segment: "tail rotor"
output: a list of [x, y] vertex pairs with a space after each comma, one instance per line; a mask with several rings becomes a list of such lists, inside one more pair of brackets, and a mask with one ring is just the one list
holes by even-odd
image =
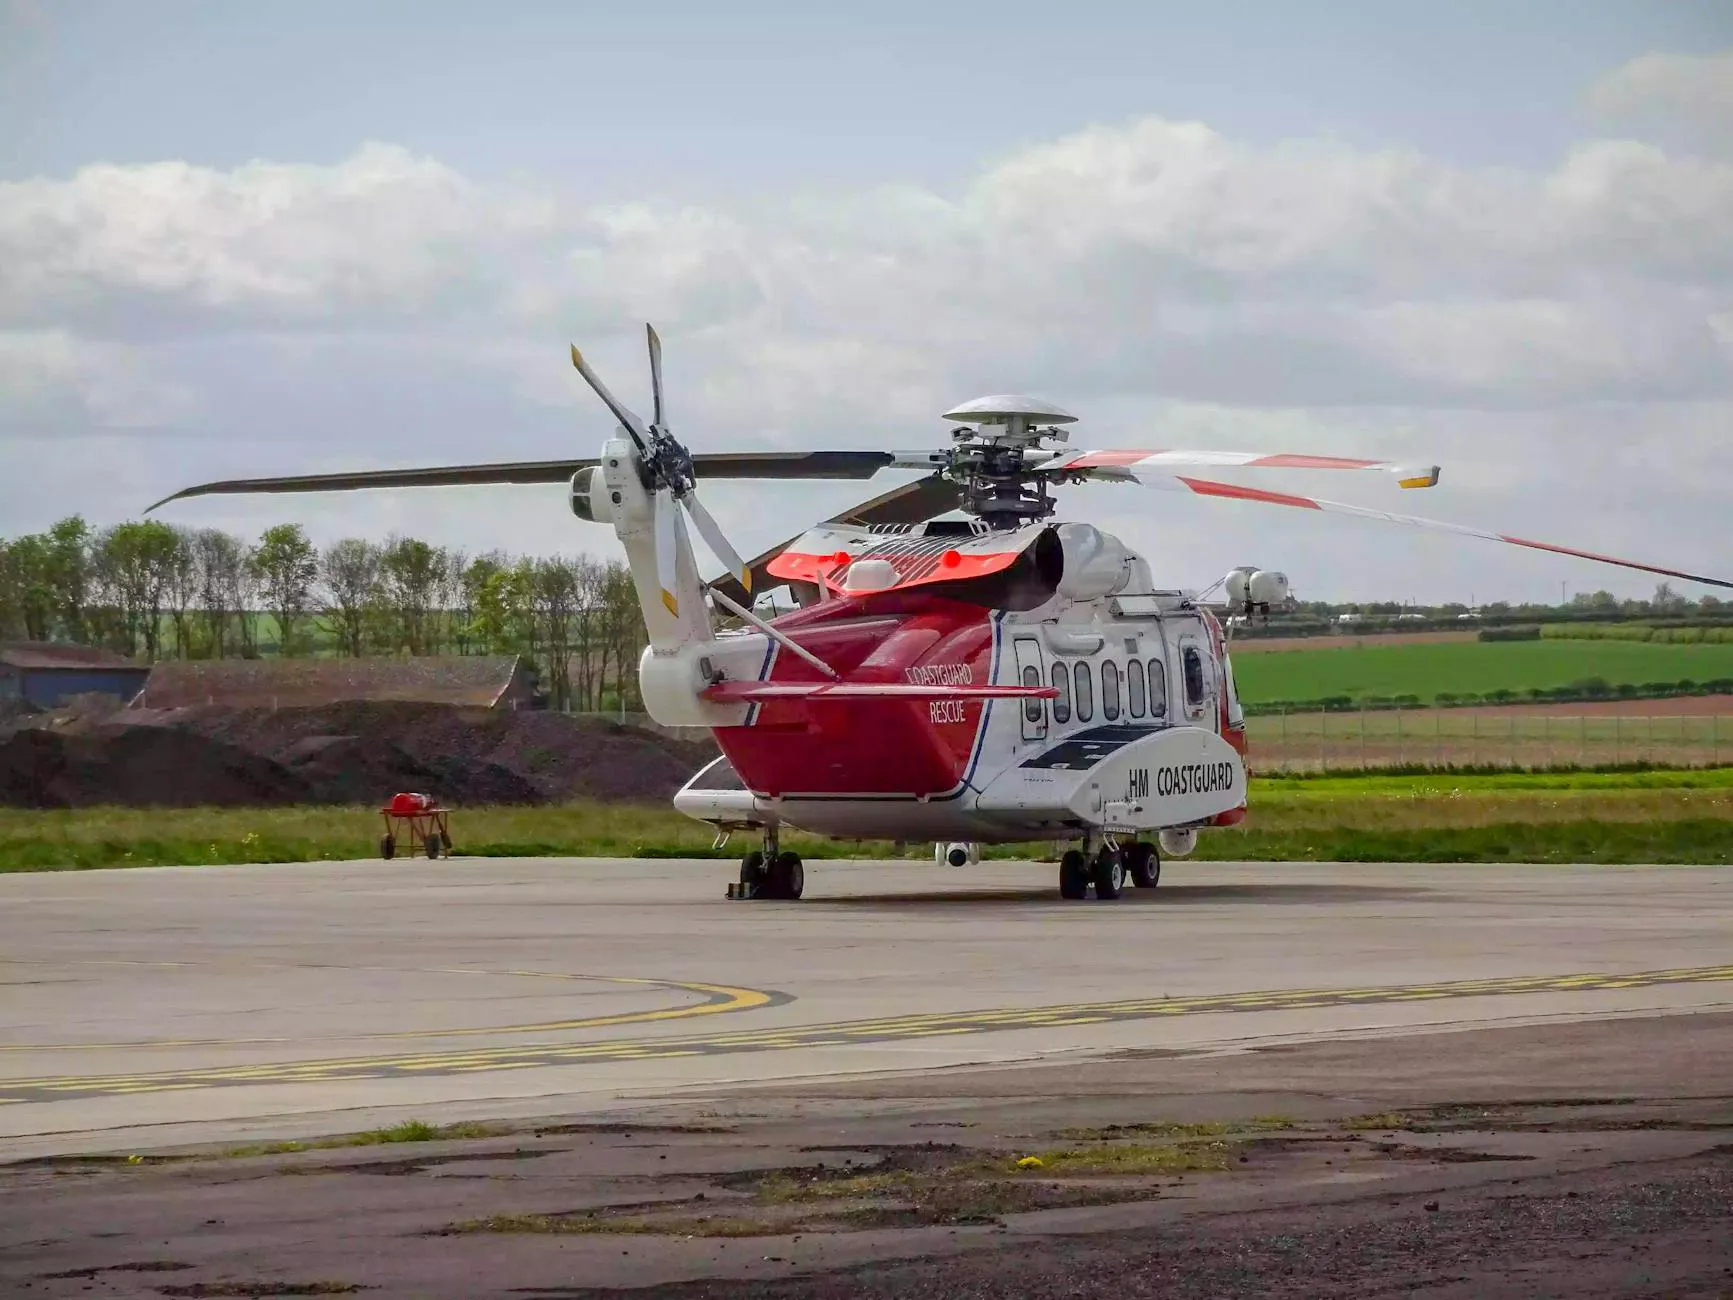
[[679, 537], [686, 532], [680, 512], [687, 514], [710, 549], [749, 594], [751, 589], [751, 571], [698, 496], [691, 453], [667, 428], [663, 384], [661, 343], [652, 325], [646, 325], [651, 377], [653, 419], [648, 425], [615, 397], [573, 344], [570, 353], [575, 368], [623, 427], [637, 447], [652, 492], [656, 565], [662, 603], [678, 617], [679, 609], [674, 578]]

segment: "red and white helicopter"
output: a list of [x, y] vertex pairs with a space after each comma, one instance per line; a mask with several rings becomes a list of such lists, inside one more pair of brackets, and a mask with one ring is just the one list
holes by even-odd
[[[187, 488], [150, 508], [190, 495], [566, 481], [576, 516], [612, 526], [627, 556], [649, 638], [638, 669], [646, 710], [662, 725], [710, 728], [723, 753], [675, 794], [674, 807], [726, 834], [750, 831], [762, 842], [744, 857], [732, 896], [799, 899], [805, 886], [802, 859], [779, 844], [784, 826], [832, 837], [935, 841], [942, 862], [978, 862], [981, 843], [1060, 841], [1059, 888], [1063, 898], [1118, 898], [1126, 883], [1153, 888], [1162, 857], [1190, 853], [1200, 830], [1239, 823], [1248, 808], [1245, 731], [1223, 625], [1196, 592], [1156, 586], [1146, 559], [1090, 523], [1055, 522], [1051, 485], [1107, 480], [1234, 500], [1334, 512], [1538, 549], [1723, 587], [1731, 582], [1451, 524], [1196, 477], [1186, 471], [1207, 467], [1376, 472], [1409, 489], [1436, 485], [1439, 467], [1311, 455], [1169, 450], [1062, 450], [1073, 415], [1029, 396], [989, 396], [950, 410], [950, 445], [936, 450], [691, 453], [671, 434], [664, 411], [660, 341], [647, 326], [653, 407], [648, 425], [614, 396], [573, 346], [572, 363], [620, 423], [597, 459], [474, 465], [227, 481]], [[868, 479], [887, 468], [928, 471], [748, 562], [742, 560], [696, 495], [699, 479]], [[1242, 567], [1220, 581], [1228, 610], [1266, 613], [1289, 600], [1284, 574]], [[684, 521], [689, 517], [729, 575], [703, 581]], [[786, 584], [798, 607], [767, 619], [751, 608], [757, 593]], [[740, 625], [718, 629], [711, 604]]]

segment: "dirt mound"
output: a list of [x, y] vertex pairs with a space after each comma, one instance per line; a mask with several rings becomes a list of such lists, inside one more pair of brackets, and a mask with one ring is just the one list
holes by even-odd
[[233, 746], [166, 728], [130, 727], [106, 734], [79, 734], [38, 728], [19, 731], [0, 746], [0, 804], [43, 808], [73, 808], [109, 804], [137, 806], [278, 805], [312, 801], [312, 790], [276, 763]]
[[538, 711], [487, 710], [425, 703], [368, 701], [289, 709], [201, 707], [162, 711], [130, 710], [98, 721], [22, 731], [0, 747], [0, 802], [41, 808], [101, 804], [245, 805], [274, 803], [373, 804], [402, 789], [428, 793], [454, 806], [559, 802], [578, 798], [638, 802], [663, 802], [718, 752], [713, 744], [688, 742], [623, 723]]

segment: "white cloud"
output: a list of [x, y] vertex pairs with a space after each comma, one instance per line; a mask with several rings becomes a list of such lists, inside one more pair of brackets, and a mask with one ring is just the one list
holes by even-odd
[[0, 431], [10, 438], [63, 438], [91, 430], [156, 430], [189, 419], [197, 410], [197, 397], [187, 386], [153, 372], [145, 355], [135, 348], [89, 342], [62, 330], [0, 331]]
[[0, 318], [29, 323], [74, 319], [99, 332], [127, 324], [148, 331], [153, 313], [170, 321], [184, 314], [217, 322], [254, 317], [332, 324], [354, 314], [427, 312], [499, 292], [497, 259], [551, 224], [552, 202], [482, 189], [449, 167], [390, 145], [369, 144], [337, 166], [253, 162], [226, 172], [179, 162], [86, 166], [66, 180], [38, 179], [0, 183]]
[[[645, 400], [641, 321], [655, 319], [665, 338], [674, 418], [693, 444], [910, 446], [942, 435], [941, 411], [982, 391], [1039, 391], [1083, 416], [1079, 442], [1438, 454], [1465, 494], [1410, 507], [1428, 513], [1507, 510], [1540, 535], [1591, 546], [1622, 535], [1649, 556], [1667, 539], [1728, 555], [1726, 511], [1701, 495], [1705, 477], [1733, 475], [1725, 423], [1733, 398], [1733, 165], [1629, 140], [1584, 141], [1547, 170], [1461, 169], [1412, 152], [1372, 152], [1322, 140], [1246, 146], [1200, 124], [1149, 119], [1081, 131], [993, 162], [952, 194], [908, 186], [712, 209], [650, 203], [584, 207], [551, 182], [541, 190], [484, 185], [433, 159], [375, 144], [334, 165], [255, 162], [226, 172], [183, 163], [88, 167], [69, 175], [0, 185], [0, 395], [4, 466], [40, 430], [159, 425], [154, 454], [125, 471], [142, 501], [218, 470], [196, 441], [223, 430], [222, 474], [565, 454], [605, 437], [608, 421], [565, 364], [565, 340], [579, 341], [629, 403]], [[450, 510], [443, 494], [422, 516], [476, 549], [494, 535], [532, 540], [539, 527], [500, 505]], [[1320, 532], [1354, 561], [1327, 565], [1334, 578], [1370, 593], [1402, 550], [1368, 552], [1358, 527]], [[748, 550], [792, 527], [741, 492], [719, 493]], [[1498, 574], [1553, 562], [1463, 557], [1485, 593]], [[1182, 549], [1183, 539], [1121, 496], [1127, 527]], [[1256, 531], [1323, 563], [1296, 522], [1270, 520]], [[1656, 79], [1623, 70], [1595, 93], [1615, 104]], [[826, 484], [798, 498], [803, 515], [843, 505]], [[350, 498], [305, 506], [322, 518], [355, 517]], [[1654, 529], [1643, 521], [1671, 493], [1685, 504]], [[98, 494], [101, 470], [53, 489]], [[1436, 575], [1462, 571], [1456, 553], [1440, 550]], [[1643, 448], [1639, 478], [1621, 476], [1633, 447]], [[1372, 500], [1375, 484], [1322, 491]]]
[[1648, 53], [1605, 74], [1588, 89], [1587, 102], [1592, 111], [1611, 120], [1673, 119], [1707, 129], [1713, 137], [1725, 142], [1733, 140], [1733, 49], [1705, 55]]

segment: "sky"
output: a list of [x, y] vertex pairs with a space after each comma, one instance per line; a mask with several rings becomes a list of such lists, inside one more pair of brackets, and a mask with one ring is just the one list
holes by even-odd
[[[1419, 514], [1733, 579], [1733, 5], [1708, 2], [1190, 4], [707, 4], [218, 3], [0, 0], [0, 536], [32, 531], [74, 511], [106, 526], [195, 481], [266, 474], [596, 454], [613, 423], [566, 359], [576, 341], [626, 401], [647, 410], [646, 319], [664, 338], [671, 423], [692, 450], [943, 445], [943, 411], [983, 393], [1030, 392], [1077, 414], [1071, 445], [1361, 454], [1444, 466], [1439, 487], [1410, 493], [1368, 476], [1243, 470], [1218, 477]], [[1097, 484], [1062, 490], [1062, 513], [1114, 531], [1147, 555], [1161, 584], [1202, 587], [1242, 562], [1285, 570], [1302, 600], [1545, 600], [1596, 588], [1647, 596], [1654, 579], [1582, 561], [1343, 518]], [[164, 520], [249, 533], [293, 519], [319, 540], [408, 532], [469, 551], [614, 554], [611, 534], [571, 518], [557, 486], [202, 499], [166, 507]], [[705, 500], [746, 555], [912, 475], [888, 472], [874, 484], [705, 484]]]

